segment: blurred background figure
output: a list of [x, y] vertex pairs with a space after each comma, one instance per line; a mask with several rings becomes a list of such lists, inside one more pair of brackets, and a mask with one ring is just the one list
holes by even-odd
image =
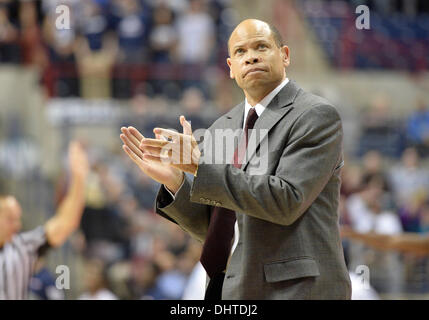
[[117, 297], [108, 289], [107, 278], [105, 270], [105, 266], [102, 261], [93, 259], [85, 263], [85, 272], [84, 277], [85, 291], [79, 296], [79, 300], [117, 300]]
[[[61, 246], [74, 231], [79, 227], [84, 205], [84, 195], [88, 170], [88, 162], [86, 154], [78, 142], [74, 141], [68, 147], [68, 157], [70, 168], [70, 185], [54, 216], [41, 225], [29, 231], [20, 232], [22, 226], [21, 219], [22, 209], [15, 197], [10, 195], [0, 196], [0, 298], [8, 300], [19, 300], [28, 298], [29, 288], [38, 291], [38, 295], [43, 299], [48, 298], [48, 292], [44, 292], [43, 286], [52, 287], [53, 283], [48, 274], [42, 272], [40, 264], [35, 270], [37, 260], [45, 254], [48, 249]], [[37, 274], [30, 285], [31, 278], [36, 270]], [[41, 281], [40, 288], [35, 287], [37, 280]], [[51, 292], [50, 297], [59, 295]]]
[[14, 5], [12, 0], [2, 0], [0, 4], [0, 58], [2, 63], [19, 63], [21, 58], [20, 53], [19, 42], [19, 31], [12, 19], [12, 15], [11, 10], [15, 9]]
[[375, 289], [370, 286], [368, 287], [364, 285], [362, 280], [359, 276], [352, 272], [349, 273], [352, 285], [352, 300], [379, 300], [380, 298]]
[[[384, 176], [380, 173], [368, 173], [363, 178], [361, 191], [354, 195], [350, 196], [347, 202], [347, 210], [351, 228], [360, 232], [371, 232], [383, 234], [397, 234], [402, 232], [402, 226], [399, 216], [392, 210], [387, 193], [388, 189]], [[349, 248], [348, 257], [351, 270], [353, 270], [359, 266], [364, 265], [368, 266], [371, 271], [371, 283], [379, 293], [397, 293], [401, 292], [402, 279], [401, 278], [401, 264], [398, 256], [394, 254], [372, 252], [363, 247], [359, 244], [352, 244]]]
[[[0, 194], [14, 194], [23, 210], [22, 228], [29, 231], [50, 219], [67, 193], [70, 177], [67, 168], [67, 144], [76, 139], [82, 142], [88, 154], [89, 167], [81, 225], [59, 249], [47, 251], [35, 270], [28, 299], [76, 299], [85, 293], [91, 296], [104, 289], [110, 290], [110, 294], [97, 296], [124, 299], [178, 299], [198, 296], [199, 283], [198, 264], [201, 245], [153, 214], [153, 204], [158, 186], [141, 175], [120, 149], [119, 131], [122, 126], [134, 126], [147, 137], [153, 137], [153, 127], [161, 127], [182, 130], [177, 118], [183, 113], [195, 129], [204, 128], [244, 99], [239, 90], [230, 79], [226, 62], [228, 37], [239, 21], [250, 17], [272, 22], [279, 30], [291, 50], [290, 76], [306, 89], [323, 96], [336, 106], [343, 120], [345, 164], [341, 174], [340, 223], [356, 232], [395, 237], [412, 233], [424, 238], [429, 232], [429, 110], [429, 6], [426, 0], [406, 1], [246, 0], [0, 0]], [[344, 238], [343, 242], [350, 273], [361, 279], [355, 267], [363, 265], [369, 266], [371, 291], [361, 288], [359, 297], [409, 299], [429, 297], [429, 257], [396, 250], [384, 251], [351, 238]], [[60, 292], [51, 289], [57, 265], [66, 265], [70, 268], [71, 288]], [[356, 7], [362, 4], [370, 8], [370, 30], [356, 29]], [[57, 28], [58, 4], [68, 5], [70, 15], [70, 29]], [[87, 287], [87, 262], [92, 272], [88, 279], [96, 289]]]
[[427, 107], [427, 103], [422, 99], [418, 99], [416, 105], [416, 107], [414, 112], [410, 114], [409, 118], [407, 119], [406, 128], [407, 137], [410, 145], [414, 146], [418, 150], [420, 155], [427, 157], [429, 154], [429, 111]]
[[49, 269], [45, 266], [45, 257], [39, 257], [35, 265], [34, 273], [30, 280], [29, 287], [30, 291], [29, 298], [36, 300], [63, 300], [65, 297], [64, 290], [57, 288], [55, 275], [51, 273]]
[[395, 119], [394, 113], [392, 113], [389, 98], [383, 94], [378, 94], [371, 100], [367, 111], [363, 115], [360, 142], [360, 154], [363, 155], [369, 151], [376, 150], [383, 155], [391, 157], [398, 157], [401, 151], [402, 145], [401, 130], [401, 124], [400, 119]]

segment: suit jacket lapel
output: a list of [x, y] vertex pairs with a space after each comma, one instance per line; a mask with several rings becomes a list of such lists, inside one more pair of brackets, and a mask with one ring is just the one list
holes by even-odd
[[[292, 105], [300, 89], [296, 83], [291, 79], [288, 84], [275, 96], [256, 122], [254, 128], [257, 137], [256, 143], [252, 142], [252, 137], [250, 137], [247, 151], [247, 155], [241, 168], [244, 171], [250, 160], [255, 154], [260, 145], [267, 137], [269, 132], [277, 122], [281, 120], [288, 112], [292, 110]], [[243, 117], [242, 112], [241, 115]]]
[[225, 115], [226, 119], [225, 124], [225, 128], [228, 129], [232, 129], [234, 130], [242, 128], [243, 124], [243, 115], [245, 107], [244, 108], [245, 104], [246, 103], [242, 102], [236, 106], [229, 112]]

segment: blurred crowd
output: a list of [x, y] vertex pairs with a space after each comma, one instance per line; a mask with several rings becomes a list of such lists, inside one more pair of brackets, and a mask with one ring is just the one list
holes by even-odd
[[[390, 107], [391, 103], [387, 95], [375, 95], [364, 112], [360, 120], [360, 134], [353, 154], [347, 154], [346, 163], [343, 170], [340, 207], [341, 223], [360, 233], [372, 232], [391, 235], [407, 232], [422, 234], [429, 233], [429, 164], [428, 159], [429, 139], [428, 103], [423, 99], [416, 99], [414, 110], [404, 116], [395, 116]], [[371, 271], [371, 283], [376, 291], [382, 294], [427, 293], [429, 280], [428, 275], [429, 268], [427, 258], [392, 252], [378, 252], [361, 244], [347, 240], [343, 243], [350, 270], [354, 270], [360, 265], [367, 265]]]
[[[424, 234], [429, 231], [429, 167], [426, 159], [421, 157], [416, 148], [410, 147], [404, 150], [399, 161], [394, 161], [390, 158], [383, 156], [377, 149], [366, 152], [360, 161], [349, 159], [342, 172], [342, 181], [340, 205], [340, 221], [341, 225], [350, 227], [357, 232], [364, 233], [373, 233], [393, 235], [405, 232]], [[427, 258], [391, 252], [379, 252], [364, 245], [345, 239], [343, 243], [346, 259], [351, 272], [362, 265], [368, 266], [371, 271], [371, 284], [379, 294], [405, 295], [407, 293], [427, 293], [429, 279], [427, 275], [428, 267]]]
[[[429, 67], [429, 2], [424, 0], [306, 0], [297, 2], [325, 52], [332, 65], [342, 69], [388, 69], [407, 70], [413, 72], [423, 72]], [[362, 24], [365, 20], [365, 29], [356, 27], [358, 23]], [[365, 5], [368, 11], [364, 10], [360, 5]]]
[[[210, 95], [210, 83], [216, 75], [217, 68], [225, 69], [226, 41], [236, 21], [236, 13], [229, 5], [230, 0], [21, 0], [0, 0], [0, 63], [9, 63], [35, 66], [40, 69], [42, 82], [50, 96], [66, 97], [77, 96], [88, 98], [131, 98], [140, 82], [145, 82], [145, 92], [150, 95], [163, 94], [176, 99], [182, 90], [190, 86], [198, 86], [206, 96]], [[214, 66], [213, 70], [207, 67]]]
[[[35, 68], [40, 77], [39, 82], [48, 97], [78, 97], [86, 99], [125, 99], [130, 108], [125, 117], [117, 119], [118, 132], [122, 125], [134, 125], [146, 135], [151, 137], [154, 124], [180, 130], [178, 114], [186, 114], [194, 129], [205, 128], [222, 112], [232, 104], [228, 88], [224, 89], [226, 46], [227, 38], [235, 23], [235, 15], [227, 0], [60, 0], [0, 0], [0, 64]], [[87, 189], [87, 199], [80, 230], [63, 250], [72, 256], [83, 258], [83, 266], [76, 266], [79, 277], [75, 281], [72, 296], [83, 299], [182, 299], [191, 271], [199, 260], [200, 244], [188, 237], [179, 227], [160, 218], [153, 211], [153, 202], [159, 185], [142, 175], [133, 163], [118, 149], [113, 151], [98, 148], [86, 141], [81, 141], [87, 145], [91, 162], [91, 172]], [[23, 200], [52, 214], [64, 195], [68, 182], [67, 172], [52, 181], [42, 176], [40, 145], [26, 134], [25, 122], [18, 113], [12, 112], [1, 121], [3, 137], [0, 142], [0, 171], [6, 180], [2, 179], [3, 191], [10, 193], [14, 180]], [[33, 299], [61, 299], [71, 295], [66, 291], [58, 290], [55, 285], [55, 276], [45, 259], [40, 259], [30, 286]], [[60, 28], [58, 23], [68, 26], [62, 11], [56, 10], [62, 5], [66, 5], [70, 14], [70, 28]], [[35, 199], [28, 195], [32, 188], [40, 191]], [[224, 95], [213, 95], [212, 90], [223, 91]], [[22, 191], [21, 185], [26, 185], [26, 192]]]

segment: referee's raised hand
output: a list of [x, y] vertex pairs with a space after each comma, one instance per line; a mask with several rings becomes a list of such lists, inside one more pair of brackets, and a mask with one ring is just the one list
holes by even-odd
[[63, 244], [67, 239], [79, 226], [85, 203], [85, 190], [86, 180], [89, 170], [89, 163], [86, 151], [78, 141], [73, 141], [69, 143], [68, 152], [68, 157], [71, 175], [71, 179], [69, 184], [68, 191], [58, 207], [55, 215], [45, 223], [45, 231], [47, 240], [50, 246], [57, 247]]
[[80, 181], [85, 181], [89, 171], [89, 163], [88, 159], [87, 154], [82, 145], [77, 141], [72, 141], [69, 145], [68, 151], [68, 155], [71, 174], [73, 179], [77, 179]]
[[[34, 261], [51, 247], [60, 247], [79, 226], [85, 205], [85, 185], [89, 169], [87, 153], [79, 142], [74, 141], [69, 144], [68, 155], [71, 177], [67, 192], [60, 203], [54, 216], [49, 219], [44, 225], [22, 233], [18, 233], [20, 228], [21, 207], [15, 197], [11, 195], [0, 197], [0, 218], [4, 218], [0, 223], [0, 299], [28, 299], [28, 287], [34, 266]], [[5, 260], [9, 263], [4, 264]]]

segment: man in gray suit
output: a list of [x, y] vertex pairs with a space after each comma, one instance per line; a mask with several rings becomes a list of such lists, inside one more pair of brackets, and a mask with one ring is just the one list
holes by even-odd
[[[201, 261], [209, 276], [206, 299], [351, 299], [350, 279], [345, 265], [338, 224], [338, 210], [340, 182], [340, 171], [343, 164], [342, 153], [342, 124], [337, 111], [328, 101], [304, 91], [294, 82], [287, 78], [285, 69], [289, 66], [289, 48], [282, 44], [281, 37], [273, 27], [262, 21], [251, 19], [240, 23], [232, 33], [228, 43], [230, 75], [244, 91], [246, 100], [213, 123], [205, 137], [215, 137], [198, 146], [189, 123], [182, 115], [180, 121], [184, 129], [182, 134], [159, 128], [154, 129], [156, 139], [144, 138], [134, 127], [122, 128], [123, 149], [143, 172], [162, 184], [156, 200], [157, 213], [176, 223], [192, 236], [204, 244]], [[241, 133], [239, 145], [235, 149], [232, 163], [210, 162], [210, 155], [224, 149], [219, 143], [227, 134], [216, 140], [216, 134], [228, 130]], [[261, 138], [256, 142], [251, 139], [253, 133]], [[184, 171], [193, 175], [193, 180]], [[168, 141], [161, 136], [170, 137]]]

